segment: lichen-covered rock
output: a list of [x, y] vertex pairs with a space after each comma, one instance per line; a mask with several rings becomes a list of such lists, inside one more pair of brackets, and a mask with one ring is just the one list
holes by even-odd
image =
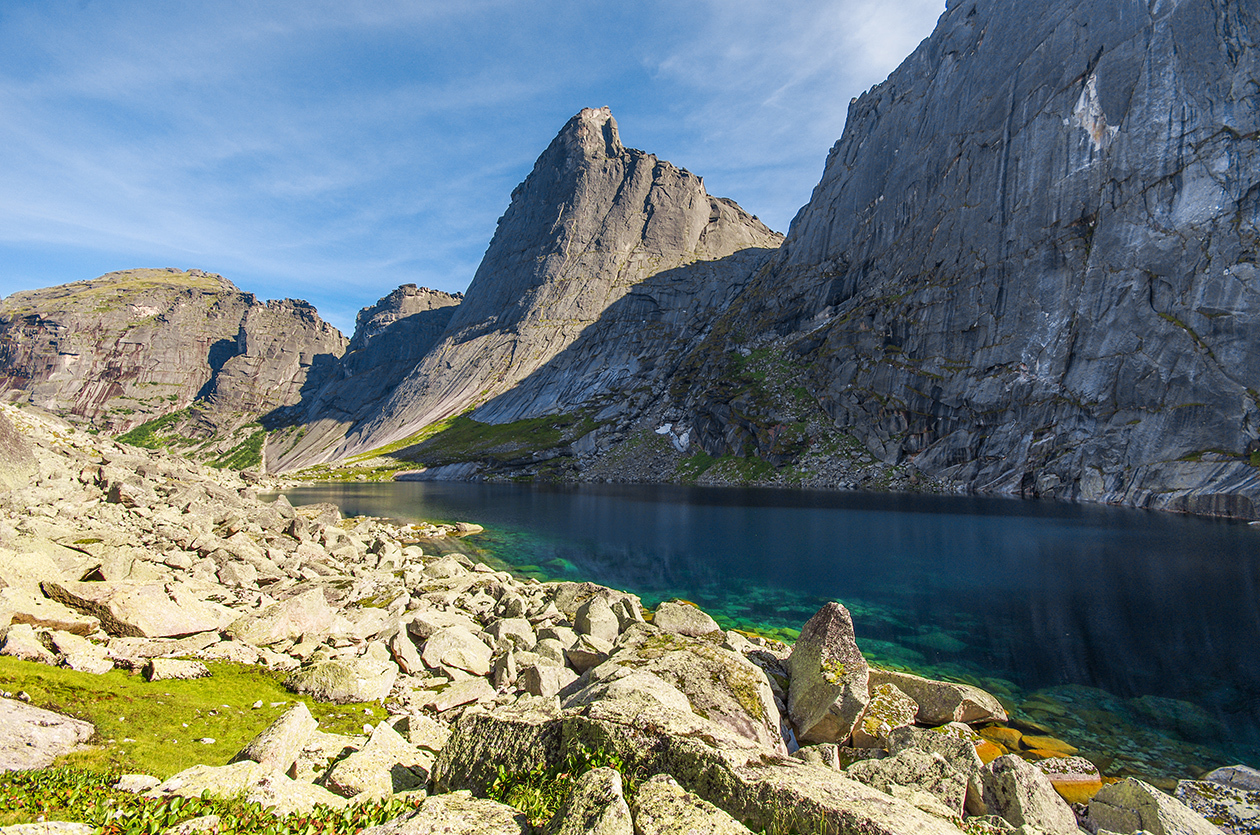
[[1260, 791], [1260, 770], [1239, 764], [1215, 769], [1202, 776], [1202, 780], [1220, 783], [1225, 785], [1250, 791]]
[[430, 753], [422, 752], [407, 742], [386, 722], [377, 725], [363, 748], [336, 762], [324, 778], [324, 785], [330, 790], [347, 797], [384, 799], [395, 793], [422, 788], [426, 785], [435, 757]]
[[887, 747], [889, 733], [896, 728], [913, 724], [918, 710], [918, 705], [914, 700], [892, 685], [887, 683], [870, 686], [870, 699], [859, 721], [852, 731], [852, 743], [854, 747]]
[[287, 772], [318, 727], [318, 723], [304, 703], [299, 701], [274, 721], [245, 746], [235, 757], [233, 761], [249, 760]]
[[1125, 835], [1141, 830], [1157, 835], [1219, 835], [1220, 830], [1201, 815], [1182, 802], [1137, 779], [1128, 778], [1103, 787], [1090, 802], [1088, 809], [1088, 820], [1091, 826]]
[[232, 622], [224, 632], [228, 637], [257, 646], [266, 646], [290, 640], [296, 641], [304, 636], [314, 637], [326, 635], [336, 621], [336, 614], [329, 605], [323, 590], [315, 588], [271, 605], [258, 612], [245, 615]]
[[[596, 686], [604, 679], [630, 671], [649, 674], [667, 683], [686, 697], [691, 711], [784, 757], [787, 750], [780, 731], [781, 719], [765, 673], [740, 654], [723, 649], [711, 641], [663, 631], [646, 624], [631, 625], [606, 662], [587, 672], [588, 689]], [[584, 697], [566, 702], [575, 704]]]
[[560, 710], [553, 699], [527, 698], [510, 705], [497, 708], [492, 712], [470, 709], [462, 715], [438, 758], [433, 771], [434, 791], [444, 792], [456, 789], [468, 789], [479, 795], [484, 795], [496, 777], [500, 766], [508, 773], [526, 773], [539, 765], [558, 761], [561, 742]]
[[[920, 808], [925, 808], [914, 802], [912, 791], [902, 794], [902, 790], [917, 790], [931, 795], [947, 817], [962, 817], [969, 778], [948, 763], [941, 755], [911, 748], [886, 758], [867, 760], [849, 765], [844, 774], [891, 795], [902, 797]], [[933, 811], [931, 806], [924, 811]]]
[[630, 811], [623, 794], [621, 774], [610, 768], [595, 768], [579, 777], [565, 801], [556, 812], [546, 829], [547, 835], [636, 835]]
[[707, 613], [695, 606], [680, 602], [666, 601], [657, 606], [653, 618], [653, 624], [664, 631], [695, 637], [701, 637], [719, 631], [720, 627]]
[[1223, 831], [1232, 835], [1257, 835], [1260, 831], [1260, 790], [1245, 789], [1238, 786], [1209, 780], [1196, 781], [1182, 780], [1177, 785], [1175, 797]]
[[704, 833], [708, 835], [751, 835], [751, 830], [717, 807], [684, 789], [669, 775], [656, 775], [640, 784], [630, 804], [636, 835], [676, 835], [680, 833]]
[[318, 700], [342, 703], [368, 701], [384, 701], [398, 675], [398, 668], [388, 656], [388, 652], [382, 644], [373, 644], [366, 655], [350, 659], [333, 659], [318, 661], [294, 671], [286, 680], [286, 686], [297, 692], [309, 694]]
[[870, 684], [872, 688], [885, 684], [892, 684], [918, 704], [917, 718], [920, 723], [932, 726], [955, 722], [972, 723], [992, 720], [1004, 721], [1008, 718], [1006, 712], [996, 698], [977, 687], [960, 683], [939, 681], [896, 671], [872, 669], [870, 673]]
[[1076, 816], [1055, 790], [1046, 776], [1032, 765], [1013, 755], [1006, 755], [995, 759], [981, 770], [984, 793], [984, 800], [990, 814], [999, 815], [1017, 828], [1027, 826], [1036, 828], [1052, 835], [1077, 835]]
[[531, 835], [532, 830], [524, 814], [513, 808], [490, 800], [473, 797], [469, 791], [458, 791], [427, 797], [416, 811], [390, 822], [361, 830], [360, 835]]
[[869, 699], [868, 684], [868, 666], [856, 644], [851, 616], [840, 603], [829, 602], [805, 624], [788, 660], [789, 674], [788, 712], [802, 742], [830, 742], [842, 744], [849, 738]]

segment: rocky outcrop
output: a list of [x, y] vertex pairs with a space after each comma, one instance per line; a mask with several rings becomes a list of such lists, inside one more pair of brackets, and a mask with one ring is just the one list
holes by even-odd
[[[775, 247], [781, 238], [730, 201], [708, 196], [699, 177], [644, 152], [623, 147], [609, 109], [585, 109], [567, 123], [516, 190], [482, 262], [440, 343], [427, 355], [372, 419], [354, 431], [345, 445], [327, 457], [362, 451], [406, 436], [429, 423], [485, 403], [475, 417], [489, 423], [569, 410], [638, 376], [644, 366], [667, 360], [666, 351], [707, 326], [703, 313], [730, 300], [730, 283], [749, 273], [747, 262], [727, 271], [719, 261], [741, 250]], [[613, 321], [618, 340], [601, 339], [584, 352], [567, 351], [598, 320]], [[657, 276], [657, 289], [629, 298], [632, 289]]]
[[405, 284], [357, 314], [355, 331], [343, 356], [318, 390], [305, 392], [301, 402], [275, 416], [276, 422], [291, 424], [268, 437], [267, 460], [271, 471], [284, 471], [297, 462], [319, 456], [331, 444], [338, 444], [354, 423], [370, 415], [439, 340], [464, 296]]
[[344, 337], [305, 302], [292, 300], [261, 302], [220, 276], [196, 270], [136, 269], [51, 288], [15, 293], [0, 302], [0, 387], [6, 400], [21, 400], [111, 433], [123, 432], [163, 417], [153, 444], [205, 444], [198, 452], [204, 458], [228, 452], [262, 428], [251, 425], [278, 408], [293, 405], [330, 373], [347, 345]]
[[0, 771], [37, 769], [49, 766], [55, 758], [80, 747], [95, 734], [95, 728], [89, 723], [36, 707], [8, 698], [0, 698]]
[[951, 1], [933, 33], [891, 76], [852, 103], [844, 133], [831, 151], [821, 180], [770, 268], [756, 277], [717, 326], [703, 359], [707, 372], [679, 392], [701, 445], [710, 453], [742, 452], [727, 440], [733, 419], [718, 376], [728, 355], [774, 338], [810, 368], [807, 388], [839, 426], [847, 427], [886, 463], [908, 462], [923, 472], [971, 489], [1245, 516], [1258, 515], [1260, 404], [1253, 382], [1260, 373], [1256, 250], [1260, 237], [1260, 162], [1253, 139], [1260, 126], [1260, 102], [1250, 80], [1257, 74], [1259, 20], [1253, 7], [1196, 0], [1094, 4], [1057, 0], [1030, 10], [992, 0]]

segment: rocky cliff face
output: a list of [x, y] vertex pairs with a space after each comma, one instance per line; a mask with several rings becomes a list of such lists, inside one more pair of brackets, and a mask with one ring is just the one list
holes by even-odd
[[717, 384], [724, 356], [743, 346], [776, 340], [809, 364], [811, 395], [886, 462], [908, 461], [930, 474], [979, 490], [1247, 515], [1260, 509], [1260, 393], [1260, 276], [1255, 263], [1260, 224], [1259, 18], [1251, 5], [1209, 0], [1124, 0], [1100, 5], [1057, 0], [1033, 8], [985, 0], [951, 1], [936, 30], [891, 77], [851, 104], [846, 130], [829, 155], [823, 179], [797, 217], [776, 262], [745, 290], [696, 362], [710, 383], [685, 386], [679, 394], [710, 453], [732, 452], [730, 411]]
[[438, 342], [463, 298], [462, 294], [452, 294], [406, 284], [358, 313], [354, 335], [336, 367], [322, 377], [324, 384], [275, 417], [288, 425], [268, 438], [267, 461], [272, 470], [285, 470], [293, 463], [326, 454], [327, 449], [340, 443], [354, 423], [372, 414], [380, 404]]
[[[536, 163], [529, 177], [518, 187], [468, 291], [441, 340], [388, 399], [377, 415], [355, 430], [336, 455], [358, 452], [405, 436], [434, 421], [485, 403], [529, 378], [528, 395], [499, 401], [479, 413], [484, 420], [497, 421], [573, 408], [641, 364], [640, 348], [632, 347], [602, 359], [590, 351], [551, 364], [595, 323], [611, 316], [623, 322], [612, 328], [628, 340], [631, 320], [641, 325], [650, 309], [675, 311], [671, 314], [650, 314], [658, 322], [680, 318], [683, 307], [668, 298], [700, 293], [706, 305], [722, 305], [729, 281], [748, 275], [746, 263], [719, 280], [716, 262], [742, 250], [777, 246], [781, 238], [729, 200], [710, 197], [697, 176], [646, 153], [623, 147], [609, 109], [585, 109], [569, 121]], [[626, 301], [627, 294], [650, 278], [658, 288]], [[592, 391], [585, 387], [599, 376], [602, 365], [615, 369]], [[649, 349], [657, 355], [672, 344], [667, 340]], [[698, 318], [683, 330], [704, 328]], [[700, 276], [687, 271], [700, 264]]]
[[303, 301], [260, 302], [219, 276], [198, 271], [142, 269], [112, 273], [93, 280], [11, 295], [0, 303], [0, 383], [8, 400], [25, 400], [50, 411], [74, 417], [110, 433], [123, 432], [174, 412], [163, 431], [207, 445], [206, 454], [235, 446], [235, 431], [278, 408], [296, 403], [329, 372], [345, 349], [346, 339]]

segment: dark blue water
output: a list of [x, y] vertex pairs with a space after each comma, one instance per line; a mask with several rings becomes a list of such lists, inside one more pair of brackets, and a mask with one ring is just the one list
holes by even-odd
[[697, 602], [724, 624], [791, 638], [826, 599], [841, 600], [853, 613], [860, 646], [876, 663], [980, 683], [1000, 695], [1024, 719], [1048, 726], [1087, 752], [1120, 756], [1114, 770], [1151, 774], [1167, 761], [1166, 773], [1193, 771], [1230, 761], [1260, 762], [1260, 528], [1240, 523], [1117, 508], [981, 498], [638, 485], [559, 487], [414, 483], [317, 485], [285, 492], [293, 502], [334, 501], [346, 512], [404, 519], [467, 520], [485, 524], [488, 533], [469, 541], [526, 576], [590, 580], [639, 593], [649, 605], [676, 596]]

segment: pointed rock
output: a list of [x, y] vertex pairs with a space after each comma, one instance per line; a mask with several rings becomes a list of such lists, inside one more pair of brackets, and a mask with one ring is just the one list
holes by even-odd
[[850, 736], [868, 702], [868, 666], [856, 644], [851, 616], [846, 608], [835, 602], [829, 602], [805, 624], [788, 660], [789, 676], [788, 710], [801, 742], [832, 742], [842, 745]]

